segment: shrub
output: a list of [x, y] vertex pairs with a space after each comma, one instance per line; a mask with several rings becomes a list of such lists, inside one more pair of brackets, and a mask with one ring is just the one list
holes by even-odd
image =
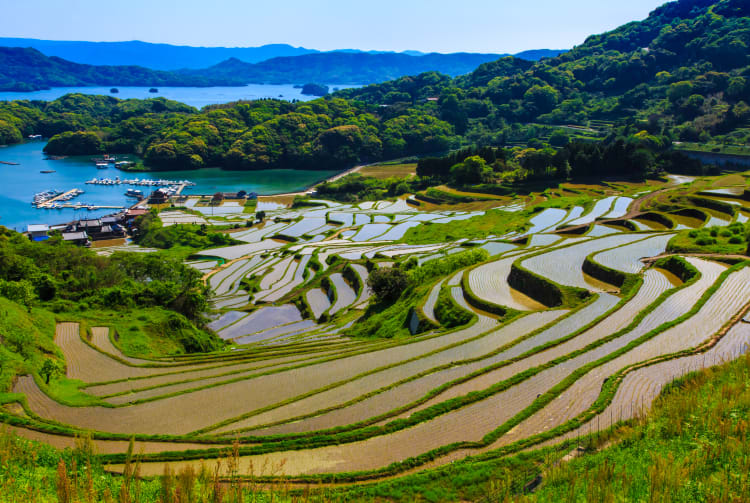
[[368, 285], [376, 297], [381, 301], [392, 302], [398, 299], [401, 295], [409, 286], [409, 279], [405, 271], [399, 268], [385, 268], [381, 269], [377, 269], [371, 272], [367, 280]]

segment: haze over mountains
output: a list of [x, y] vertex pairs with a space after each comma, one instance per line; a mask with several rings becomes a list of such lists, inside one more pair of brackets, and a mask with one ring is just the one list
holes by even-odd
[[[257, 47], [198, 47], [151, 43], [139, 41], [107, 42], [65, 41], [43, 40], [28, 38], [0, 38], [0, 46], [9, 47], [31, 47], [48, 56], [55, 56], [77, 63], [95, 65], [136, 65], [158, 70], [198, 69], [210, 67], [232, 58], [248, 63], [256, 63], [279, 57], [299, 56], [309, 54], [321, 54], [318, 50], [292, 46], [287, 44], [270, 44]], [[526, 51], [514, 55], [524, 59], [537, 60], [543, 57], [553, 57], [565, 51], [543, 49]], [[422, 56], [426, 53], [406, 50], [400, 53], [385, 51], [363, 51], [355, 49], [342, 49], [327, 52], [371, 54], [397, 54], [411, 56]], [[494, 59], [508, 54], [494, 54]]]
[[[0, 38], [0, 91], [32, 91], [52, 87], [75, 86], [238, 86], [249, 84], [302, 84], [310, 82], [341, 84], [371, 84], [429, 71], [435, 71], [452, 76], [468, 73], [483, 63], [496, 60], [505, 55], [464, 53], [444, 54], [407, 51], [401, 53], [351, 50], [324, 52], [278, 44], [252, 48], [217, 48], [178, 46], [140, 42], [73, 42], [10, 38]], [[532, 50], [516, 55], [522, 58], [534, 60], [558, 55], [561, 50]]]

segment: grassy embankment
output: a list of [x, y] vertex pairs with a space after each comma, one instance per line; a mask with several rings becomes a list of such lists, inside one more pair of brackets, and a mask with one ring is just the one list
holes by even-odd
[[735, 223], [725, 227], [715, 227], [682, 231], [670, 240], [667, 248], [669, 252], [724, 254], [745, 254], [748, 248], [747, 236], [750, 229], [741, 223]]
[[475, 216], [469, 219], [437, 224], [428, 222], [409, 229], [400, 241], [409, 244], [425, 244], [449, 242], [464, 238], [469, 239], [476, 239], [485, 238], [492, 235], [499, 236], [512, 232], [517, 232], [526, 228], [528, 224], [528, 212], [507, 212], [499, 210], [491, 210], [482, 215]]
[[[750, 413], [750, 357], [744, 356], [734, 362], [689, 374], [666, 388], [648, 416], [616, 425], [612, 430], [579, 440], [587, 452], [570, 462], [561, 462], [561, 458], [576, 446], [575, 440], [560, 448], [547, 448], [506, 458], [479, 456], [460, 461], [448, 466], [384, 482], [325, 491], [311, 496], [310, 501], [416, 501], [452, 501], [488, 499], [494, 501], [616, 501], [618, 495], [628, 501], [744, 501], [750, 489], [750, 437], [747, 432]], [[172, 501], [176, 492], [193, 495], [189, 501], [235, 501], [230, 494], [238, 490], [238, 483], [223, 486], [223, 498], [215, 499], [216, 487], [210, 464], [204, 472], [174, 474], [151, 481], [140, 481], [106, 474], [94, 456], [88, 455], [86, 447], [63, 451], [4, 432], [0, 436], [0, 488], [0, 502], [22, 501], [37, 502], [70, 501], [124, 501], [120, 495], [127, 491], [132, 502]], [[246, 498], [255, 494], [259, 501], [289, 501], [293, 497], [281, 489], [261, 494], [262, 486], [249, 484], [242, 489]], [[523, 494], [525, 486], [540, 475], [542, 482], [533, 494]]]
[[409, 323], [411, 314], [422, 298], [428, 295], [434, 281], [451, 273], [488, 259], [489, 255], [485, 250], [475, 249], [428, 261], [422, 265], [408, 271], [410, 285], [395, 302], [372, 301], [362, 317], [350, 329], [351, 335], [363, 337], [380, 337], [391, 338], [409, 335]]
[[234, 239], [228, 234], [211, 230], [205, 225], [183, 224], [164, 226], [157, 213], [153, 212], [137, 219], [136, 224], [138, 231], [134, 236], [134, 241], [141, 246], [160, 249], [163, 254], [180, 259], [184, 259], [197, 251], [206, 249], [243, 243]]

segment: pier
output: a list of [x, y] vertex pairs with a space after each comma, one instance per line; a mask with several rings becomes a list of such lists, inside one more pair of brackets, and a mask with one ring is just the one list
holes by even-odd
[[37, 203], [37, 208], [50, 208], [55, 201], [64, 200], [68, 200], [74, 197], [80, 193], [79, 189], [72, 189], [68, 191], [46, 200], [38, 204]]
[[61, 209], [65, 208], [80, 209], [94, 210], [103, 209], [126, 209], [126, 206], [104, 205], [90, 205], [79, 203], [66, 203], [55, 206], [55, 207], [51, 209]]

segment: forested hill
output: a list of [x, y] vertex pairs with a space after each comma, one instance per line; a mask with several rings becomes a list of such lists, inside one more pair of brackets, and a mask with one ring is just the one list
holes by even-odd
[[419, 79], [406, 78], [382, 84], [339, 92], [340, 96], [376, 104], [418, 103], [429, 96], [441, 96], [437, 113], [456, 127], [459, 133], [466, 133], [479, 143], [503, 143], [509, 134], [505, 127], [511, 123], [586, 124], [591, 120], [650, 120], [650, 130], [659, 133], [667, 131], [683, 140], [706, 140], [710, 135], [725, 134], [747, 122], [750, 76], [750, 4], [745, 0], [681, 0], [659, 7], [644, 21], [630, 23], [610, 32], [589, 37], [583, 44], [562, 55], [532, 64], [508, 58], [481, 65], [472, 73], [455, 79], [421, 85]]
[[453, 76], [461, 75], [472, 71], [481, 63], [496, 60], [500, 55], [465, 53], [443, 54], [435, 53], [417, 56], [398, 53], [329, 52], [291, 57], [280, 57], [254, 64], [246, 63], [235, 58], [226, 61], [206, 69], [186, 71], [185, 74], [217, 78], [240, 78], [249, 83], [291, 83], [314, 82], [346, 84], [363, 84], [387, 81], [406, 75], [412, 75], [429, 71], [435, 71]]
[[24, 38], [0, 38], [0, 46], [33, 48], [49, 56], [54, 56], [82, 64], [97, 65], [116, 65], [129, 66], [136, 65], [158, 70], [169, 71], [186, 68], [206, 68], [233, 57], [252, 63], [283, 56], [295, 56], [319, 51], [283, 44], [272, 44], [256, 47], [198, 47], [151, 43], [139, 41], [107, 42], [67, 41], [44, 40]]
[[[656, 9], [645, 21], [631, 23], [610, 32], [589, 37], [584, 43], [559, 57], [533, 62], [509, 57], [482, 64], [471, 73], [457, 78], [431, 72], [357, 89], [344, 90], [326, 98], [304, 103], [290, 103], [268, 100], [209, 107], [200, 112], [170, 112], [168, 121], [147, 106], [105, 104], [141, 110], [117, 120], [106, 116], [91, 118], [83, 96], [43, 105], [25, 104], [0, 105], [0, 144], [32, 132], [61, 133], [48, 144], [49, 151], [82, 152], [87, 150], [132, 151], [144, 154], [147, 164], [163, 170], [215, 165], [233, 169], [262, 169], [276, 167], [319, 169], [348, 166], [358, 162], [437, 152], [466, 145], [516, 146], [512, 161], [523, 166], [533, 160], [534, 172], [545, 171], [551, 176], [568, 168], [561, 157], [552, 163], [557, 148], [581, 136], [603, 140], [605, 145], [622, 141], [640, 150], [637, 157], [641, 172], [654, 165], [654, 156], [677, 141], [747, 143], [750, 139], [750, 3], [746, 0], [679, 0]], [[86, 142], [81, 134], [67, 131], [92, 130]]]
[[230, 77], [217, 78], [209, 76], [186, 75], [154, 70], [138, 66], [95, 66], [75, 63], [56, 57], [48, 57], [33, 48], [0, 47], [0, 91], [30, 91], [52, 87], [101, 85], [99, 86], [203, 86], [226, 85], [242, 85], [246, 83]]

